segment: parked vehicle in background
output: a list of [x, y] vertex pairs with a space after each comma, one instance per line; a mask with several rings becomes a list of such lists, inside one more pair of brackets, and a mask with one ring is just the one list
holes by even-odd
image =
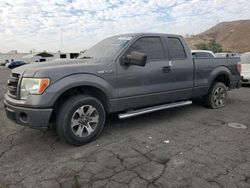
[[223, 57], [221, 58], [226, 57], [239, 57], [241, 56], [237, 53], [229, 53], [226, 52], [222, 53], [215, 53], [215, 57]]
[[1, 66], [3, 66], [7, 67], [7, 65], [9, 62], [9, 60], [5, 60], [5, 62], [1, 62]]
[[250, 52], [248, 52], [241, 55], [241, 72], [242, 80], [242, 84], [250, 84]]
[[215, 55], [212, 51], [206, 50], [192, 50], [191, 52], [193, 56], [193, 57], [204, 58], [214, 58], [215, 56]]
[[9, 63], [9, 60], [5, 60], [5, 62], [3, 62], [2, 61], [1, 66], [6, 66], [7, 67]]
[[11, 69], [21, 66], [27, 64], [23, 61], [13, 61], [9, 63], [8, 63], [7, 67]]
[[110, 37], [98, 43], [74, 60], [60, 60], [36, 64], [32, 64], [14, 69], [8, 82], [9, 90], [5, 96], [4, 103], [7, 117], [17, 123], [35, 128], [46, 128], [51, 123], [55, 123], [57, 132], [61, 139], [75, 145], [82, 145], [95, 139], [102, 131], [106, 121], [107, 114], [118, 113], [118, 118], [123, 119], [155, 111], [188, 105], [192, 103], [191, 99], [203, 96], [206, 106], [213, 109], [224, 107], [227, 102], [227, 91], [240, 87], [240, 73], [238, 68], [239, 58], [193, 58], [191, 52], [183, 38], [178, 35], [145, 33], [128, 34]]
[[6, 61], [5, 67], [9, 68], [9, 66], [13, 61], [14, 63], [14, 59], [10, 59], [12, 60], [6, 60], [5, 63]]
[[10, 62], [6, 62], [8, 63], [5, 63], [5, 67], [8, 68], [9, 64], [10, 64]]

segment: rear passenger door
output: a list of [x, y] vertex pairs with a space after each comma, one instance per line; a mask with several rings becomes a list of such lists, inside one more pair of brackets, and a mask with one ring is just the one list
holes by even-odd
[[170, 81], [170, 87], [172, 91], [175, 95], [174, 100], [181, 100], [190, 99], [192, 95], [193, 87], [193, 73], [194, 69], [193, 60], [191, 56], [190, 52], [186, 52], [185, 49], [189, 49], [188, 47], [182, 38], [176, 37], [165, 37], [164, 40], [164, 45], [167, 50], [168, 50], [170, 65], [171, 63], [171, 76], [168, 81], [169, 83]]

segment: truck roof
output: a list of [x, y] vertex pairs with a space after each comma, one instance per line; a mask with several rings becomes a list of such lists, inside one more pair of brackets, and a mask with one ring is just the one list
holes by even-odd
[[177, 37], [183, 37], [180, 35], [173, 34], [161, 33], [129, 33], [125, 34], [117, 35], [114, 36], [121, 37], [131, 37], [146, 36], [162, 36]]

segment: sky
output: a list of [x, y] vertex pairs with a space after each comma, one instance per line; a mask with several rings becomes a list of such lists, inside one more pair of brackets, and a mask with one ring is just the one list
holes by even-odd
[[197, 34], [208, 29], [218, 23], [224, 21], [229, 21], [243, 19], [250, 19], [250, 1], [246, 0], [147, 0], [31, 0], [0, 0], [0, 52], [7, 52], [11, 50], [17, 50], [20, 52], [28, 52], [31, 50], [56, 52], [61, 49], [64, 52], [78, 52], [88, 48], [92, 45], [104, 38], [118, 34], [140, 32], [156, 32], [171, 33], [185, 35]]

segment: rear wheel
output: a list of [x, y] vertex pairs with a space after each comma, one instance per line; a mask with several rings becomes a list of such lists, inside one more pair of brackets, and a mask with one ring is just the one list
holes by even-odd
[[70, 143], [71, 144], [79, 146], [87, 143], [93, 140], [98, 136], [99, 136], [103, 129], [105, 122], [105, 116], [106, 116], [104, 108], [101, 102], [95, 98], [87, 95], [78, 95], [67, 100], [62, 106], [57, 116], [56, 124], [58, 134], [60, 138]]
[[227, 88], [224, 83], [220, 82], [214, 82], [211, 87], [210, 86], [209, 92], [207, 96], [205, 96], [205, 104], [210, 108], [215, 109], [220, 108], [225, 106], [227, 102]]

